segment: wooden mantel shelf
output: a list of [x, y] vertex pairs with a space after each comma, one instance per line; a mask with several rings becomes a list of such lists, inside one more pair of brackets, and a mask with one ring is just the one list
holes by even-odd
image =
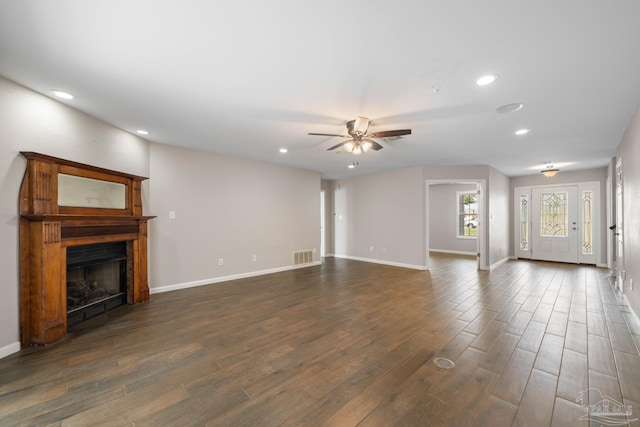
[[[141, 184], [145, 177], [119, 172], [32, 152], [21, 152], [28, 162], [20, 191], [19, 207], [20, 217], [20, 320], [22, 345], [42, 345], [55, 342], [67, 334], [66, 277], [66, 247], [109, 242], [126, 242], [127, 291], [127, 303], [132, 304], [149, 300], [147, 264], [147, 222], [155, 216], [145, 216], [142, 211]], [[59, 193], [68, 192], [68, 188], [61, 189], [63, 178], [68, 181], [70, 176], [74, 182], [90, 182], [88, 192], [97, 192], [91, 185], [97, 185], [98, 190], [102, 188], [117, 187], [114, 205], [109, 205], [111, 199], [107, 198], [106, 206], [77, 205], [66, 203], [59, 205]], [[82, 187], [73, 187], [72, 194], [81, 193]]]
[[103, 223], [111, 220], [115, 222], [132, 221], [147, 221], [157, 217], [155, 216], [128, 216], [126, 217], [114, 215], [106, 215], [102, 216], [98, 215], [82, 215], [60, 214], [21, 214], [20, 216], [27, 219], [37, 221], [61, 221], [65, 222], [76, 221], [80, 221], [84, 223], [99, 222]]

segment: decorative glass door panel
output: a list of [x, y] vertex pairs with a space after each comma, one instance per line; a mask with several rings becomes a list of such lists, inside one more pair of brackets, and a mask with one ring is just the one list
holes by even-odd
[[539, 215], [540, 223], [540, 236], [545, 237], [568, 237], [568, 192], [564, 191], [563, 192], [543, 193], [540, 194], [540, 211]]
[[531, 238], [532, 248], [532, 258], [542, 260], [578, 263], [578, 229], [577, 188], [574, 186], [560, 187], [536, 188], [532, 189], [532, 234]]

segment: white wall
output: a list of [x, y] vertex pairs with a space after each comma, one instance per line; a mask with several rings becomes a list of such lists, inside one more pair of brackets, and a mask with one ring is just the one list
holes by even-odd
[[477, 239], [459, 238], [457, 236], [458, 229], [457, 212], [458, 207], [457, 192], [476, 192], [477, 184], [434, 184], [429, 186], [429, 243], [431, 251], [440, 251], [463, 252], [473, 254], [477, 253]]
[[[1, 248], [0, 269], [2, 276], [0, 285], [0, 358], [19, 349], [19, 257], [18, 253], [19, 241], [18, 193], [26, 166], [26, 160], [20, 155], [19, 151], [32, 151], [115, 170], [143, 176], [149, 176], [148, 159], [148, 143], [142, 139], [88, 116], [47, 97], [43, 96], [10, 81], [0, 77], [0, 195], [0, 244]], [[148, 186], [143, 187], [143, 205], [147, 206]]]
[[[158, 144], [150, 144], [151, 195], [150, 212], [158, 217], [150, 222], [150, 287], [152, 293], [166, 287], [173, 288], [219, 278], [286, 267], [293, 265], [293, 251], [316, 249], [315, 260], [319, 260], [320, 240], [320, 177], [318, 173], [258, 162], [222, 156]], [[174, 211], [176, 220], [169, 220], [169, 211]], [[223, 266], [218, 265], [218, 258], [223, 258]]]
[[[637, 314], [640, 314], [640, 264], [637, 259], [640, 252], [640, 196], [640, 106], [635, 112], [624, 134], [622, 141], [617, 150], [617, 157], [623, 160], [623, 169], [624, 227], [623, 231], [624, 253], [624, 263], [627, 276], [625, 283], [625, 289], [626, 295], [631, 305]], [[629, 289], [629, 279], [633, 279], [634, 289]]]
[[360, 259], [375, 260], [382, 263], [399, 264], [416, 268], [425, 267], [425, 224], [424, 220], [425, 202], [424, 181], [421, 167], [405, 169], [335, 181], [333, 186], [335, 247], [335, 255]]

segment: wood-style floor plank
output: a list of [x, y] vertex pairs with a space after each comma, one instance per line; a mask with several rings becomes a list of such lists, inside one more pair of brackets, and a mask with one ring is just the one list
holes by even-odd
[[[148, 303], [118, 309], [75, 326], [63, 341], [47, 347], [26, 349], [0, 360], [0, 425], [73, 426], [275, 426], [279, 425], [322, 426], [455, 426], [587, 425], [578, 419], [587, 411], [576, 401], [583, 391], [583, 405], [606, 396], [637, 408], [640, 397], [640, 322], [609, 282], [606, 271], [595, 267], [519, 260], [506, 262], [490, 272], [477, 270], [474, 257], [440, 254], [431, 256], [432, 271], [427, 272], [341, 259], [328, 258], [319, 266], [154, 295]], [[449, 358], [457, 365], [449, 371], [432, 364], [435, 356]]]

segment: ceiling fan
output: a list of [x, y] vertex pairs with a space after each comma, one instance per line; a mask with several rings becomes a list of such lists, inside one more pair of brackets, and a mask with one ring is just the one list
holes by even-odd
[[346, 123], [347, 131], [348, 135], [331, 134], [321, 133], [309, 133], [309, 135], [324, 136], [331, 136], [347, 138], [352, 138], [328, 148], [329, 151], [342, 147], [344, 149], [336, 152], [338, 153], [350, 153], [356, 155], [366, 152], [372, 149], [377, 151], [384, 147], [370, 138], [385, 138], [402, 136], [411, 134], [411, 129], [395, 130], [367, 133], [370, 122], [368, 118], [359, 116], [355, 119], [351, 120]]

